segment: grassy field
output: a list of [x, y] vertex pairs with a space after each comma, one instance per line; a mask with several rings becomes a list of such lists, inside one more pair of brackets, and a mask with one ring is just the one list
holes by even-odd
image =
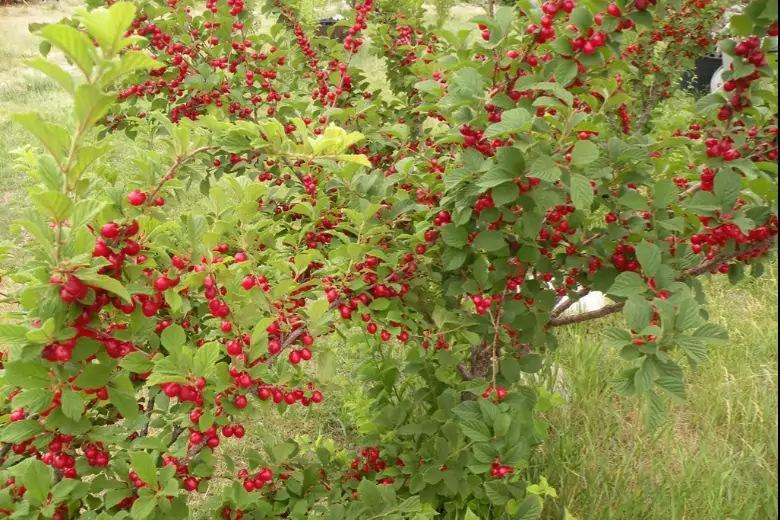
[[[547, 511], [547, 519], [561, 518], [564, 506], [580, 519], [725, 520], [760, 520], [777, 518], [778, 410], [778, 338], [777, 271], [775, 267], [764, 279], [749, 281], [735, 290], [722, 280], [709, 281], [712, 319], [730, 329], [731, 343], [712, 351], [711, 361], [690, 375], [687, 403], [673, 407], [665, 427], [653, 437], [641, 428], [634, 402], [617, 397], [608, 383], [624, 365], [617, 354], [599, 347], [600, 324], [566, 331], [560, 338], [561, 349], [552, 356], [565, 370], [571, 400], [548, 415], [553, 427], [551, 439], [534, 462], [533, 477], [546, 476], [561, 496]], [[67, 100], [51, 82], [23, 68], [22, 60], [37, 53], [37, 40], [27, 32], [27, 22], [56, 20], [71, 10], [72, 4], [59, 3], [46, 7], [0, 8], [0, 126], [0, 240], [15, 238], [10, 224], [25, 207], [25, 189], [30, 180], [13, 168], [14, 152], [32, 141], [7, 119], [9, 112], [39, 110], [55, 120], [67, 117]], [[233, 459], [241, 459], [259, 437], [270, 435], [283, 438], [305, 430], [311, 440], [325, 436], [348, 442], [356, 432], [347, 419], [355, 415], [333, 393], [324, 405], [308, 412], [297, 411], [281, 419], [271, 413], [249, 428], [250, 439], [225, 443]], [[467, 19], [468, 10], [459, 10], [457, 19]], [[350, 357], [346, 345], [342, 353], [344, 365]], [[355, 403], [352, 395], [345, 401]]]

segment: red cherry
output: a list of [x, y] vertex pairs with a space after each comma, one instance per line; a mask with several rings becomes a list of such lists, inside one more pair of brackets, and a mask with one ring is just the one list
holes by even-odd
[[109, 239], [114, 239], [118, 237], [120, 230], [119, 225], [113, 222], [105, 223], [101, 228], [101, 234], [104, 238]]
[[132, 190], [128, 195], [128, 202], [133, 206], [141, 206], [146, 202], [147, 196], [146, 194], [139, 190]]

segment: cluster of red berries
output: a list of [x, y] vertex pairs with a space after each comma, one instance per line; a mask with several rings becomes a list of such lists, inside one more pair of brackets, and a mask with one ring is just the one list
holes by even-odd
[[202, 389], [206, 387], [206, 380], [203, 378], [199, 378], [191, 384], [181, 384], [176, 382], [166, 383], [161, 383], [160, 386], [166, 396], [172, 399], [177, 397], [180, 402], [192, 402], [199, 406], [203, 405]]
[[490, 476], [496, 478], [503, 478], [513, 473], [515, 469], [510, 466], [502, 465], [500, 461], [494, 461], [491, 466]]
[[245, 469], [240, 470], [237, 475], [238, 479], [243, 479], [243, 486], [246, 491], [249, 492], [262, 489], [267, 484], [273, 481], [273, 473], [269, 468], [265, 467], [259, 470], [253, 477], [249, 476], [248, 471]]
[[502, 401], [508, 394], [508, 390], [504, 387], [494, 387], [491, 385], [485, 389], [481, 395], [485, 399], [489, 399], [497, 401]]
[[103, 442], [97, 442], [95, 443], [87, 443], [82, 449], [89, 465], [95, 467], [107, 467], [110, 459], [110, 456], [108, 452], [104, 447]]

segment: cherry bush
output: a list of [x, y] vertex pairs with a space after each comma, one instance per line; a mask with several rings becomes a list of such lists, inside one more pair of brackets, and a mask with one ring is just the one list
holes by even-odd
[[[708, 344], [727, 342], [726, 331], [708, 319], [701, 275], [759, 276], [777, 236], [777, 62], [765, 49], [777, 31], [777, 1], [755, 0], [731, 22], [732, 36], [718, 43], [734, 60], [722, 90], [698, 100], [696, 117], [687, 127], [656, 134], [647, 111], [676, 84], [689, 61], [709, 49], [716, 3], [705, 0], [559, 0], [490, 8], [493, 15], [476, 16], [471, 29], [450, 31], [422, 24], [418, 0], [359, 0], [337, 39], [320, 37], [282, 0], [257, 6], [242, 0], [143, 0], [89, 8], [60, 23], [34, 26], [43, 54], [27, 63], [54, 81], [74, 99], [70, 123], [57, 124], [34, 112], [13, 118], [37, 139], [40, 153], [22, 155], [21, 165], [36, 182], [11, 255], [25, 262], [4, 274], [13, 318], [0, 326], [0, 514], [15, 519], [186, 518], [193, 500], [206, 516], [224, 518], [423, 519], [538, 518], [551, 487], [528, 482], [525, 470], [548, 430], [543, 414], [555, 400], [526, 376], [540, 370], [560, 327], [623, 313], [606, 332], [606, 348], [618, 349], [628, 365], [614, 389], [637, 399], [648, 428], [660, 425], [669, 400], [685, 399], [684, 366], [705, 362]], [[220, 446], [226, 438], [240, 439], [274, 414], [339, 398], [332, 336], [356, 333], [354, 379], [362, 382], [366, 407], [359, 447], [291, 439], [250, 446], [245, 460], [233, 461]], [[599, 310], [574, 315], [566, 310], [591, 291], [605, 292], [613, 302]], [[362, 67], [367, 55], [385, 62], [388, 84]], [[75, 77], [46, 55], [60, 52], [78, 72]], [[132, 160], [119, 165], [111, 150], [121, 145]]]

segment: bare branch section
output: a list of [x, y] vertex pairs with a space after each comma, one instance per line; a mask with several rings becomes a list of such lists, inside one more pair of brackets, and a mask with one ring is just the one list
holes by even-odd
[[[686, 270], [680, 280], [690, 277], [696, 277], [714, 271], [720, 265], [742, 255], [774, 245], [775, 241], [773, 238], [765, 241], [757, 242], [744, 251], [736, 251], [731, 253], [719, 255], [711, 260], [706, 260], [696, 267]], [[596, 311], [571, 316], [563, 317], [557, 316], [548, 323], [548, 327], [557, 327], [585, 322], [604, 317], [622, 310], [626, 303], [622, 302], [604, 307]]]

